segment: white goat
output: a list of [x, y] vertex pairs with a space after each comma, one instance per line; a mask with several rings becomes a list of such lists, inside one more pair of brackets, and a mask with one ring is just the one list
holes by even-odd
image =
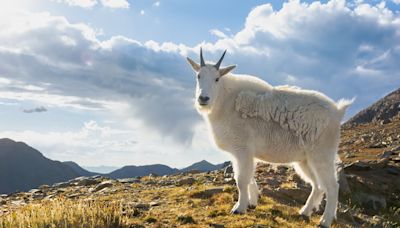
[[305, 204], [300, 211], [301, 215], [310, 216], [313, 210], [319, 206], [324, 194], [326, 194], [326, 207], [320, 222], [320, 226], [329, 227], [336, 216], [339, 189], [335, 162], [339, 159], [337, 153], [340, 135], [340, 123], [346, 109], [353, 101], [343, 99], [336, 103], [324, 95], [318, 92], [287, 86], [274, 87], [265, 82], [253, 76], [227, 74], [235, 68], [235, 66], [219, 68], [226, 51], [215, 65], [205, 63], [200, 49], [200, 65], [189, 58], [186, 58], [197, 75], [196, 98], [196, 107], [207, 123], [216, 144], [219, 148], [232, 154], [234, 158], [232, 162], [239, 194], [238, 201], [232, 209], [232, 213], [244, 213], [248, 207], [256, 207], [259, 193], [254, 176], [254, 159], [275, 163], [291, 163], [299, 175], [312, 186], [312, 191]]

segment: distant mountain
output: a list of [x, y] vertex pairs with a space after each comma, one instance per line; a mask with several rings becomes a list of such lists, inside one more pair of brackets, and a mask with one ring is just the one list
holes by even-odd
[[195, 163], [187, 167], [180, 170], [181, 172], [185, 172], [193, 170], [197, 170], [203, 172], [211, 171], [215, 170], [220, 169], [222, 168], [223, 164], [218, 164], [216, 165], [212, 164], [205, 160], [202, 160], [202, 161]]
[[61, 162], [64, 164], [70, 167], [77, 173], [81, 176], [91, 176], [98, 175], [98, 173], [91, 172], [83, 168], [76, 163], [72, 161], [64, 161], [66, 162]]
[[[91, 172], [83, 168], [76, 163], [71, 161], [61, 162], [51, 160], [43, 156], [40, 152], [33, 148], [22, 142], [16, 142], [10, 139], [0, 139], [0, 193], [8, 193], [16, 191], [26, 191], [44, 184], [53, 184], [59, 182], [63, 182], [81, 176], [90, 176], [97, 175], [100, 173]], [[103, 175], [115, 179], [142, 176], [146, 176], [152, 173], [158, 175], [168, 175], [193, 170], [197, 170], [203, 172], [211, 171], [223, 168], [225, 163], [215, 165], [203, 160], [180, 170], [164, 165], [159, 164], [139, 166], [126, 166]]]
[[168, 175], [173, 174], [179, 172], [179, 169], [172, 168], [168, 166], [159, 164], [154, 164], [156, 165], [135, 166], [125, 166], [106, 175], [107, 176], [114, 179], [123, 178], [127, 178], [139, 176], [145, 176], [150, 174], [151, 173], [158, 175]]
[[373, 104], [360, 112], [346, 122], [343, 126], [344, 128], [348, 128], [356, 126], [367, 123], [376, 122], [381, 122], [386, 123], [391, 122], [391, 119], [396, 116], [400, 114], [400, 88], [399, 88]]
[[112, 172], [118, 169], [119, 169], [119, 167], [109, 166], [84, 166], [82, 167], [91, 172], [93, 172], [103, 174], [111, 173]]
[[33, 148], [22, 142], [16, 142], [10, 139], [0, 139], [0, 193], [8, 193], [16, 191], [26, 191], [30, 189], [35, 188], [43, 184], [53, 184], [53, 183], [66, 181], [81, 176], [69, 166], [57, 161], [51, 160], [43, 156], [40, 152]]

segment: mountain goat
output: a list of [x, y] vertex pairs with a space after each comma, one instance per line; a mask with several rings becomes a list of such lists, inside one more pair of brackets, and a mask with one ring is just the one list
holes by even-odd
[[219, 148], [232, 154], [234, 158], [232, 162], [239, 194], [238, 200], [232, 209], [231, 213], [244, 213], [248, 207], [256, 207], [259, 193], [254, 176], [254, 158], [271, 163], [292, 163], [299, 175], [313, 187], [305, 205], [301, 208], [300, 213], [306, 216], [310, 216], [314, 209], [320, 205], [324, 194], [326, 194], [326, 207], [320, 222], [320, 226], [329, 227], [336, 216], [339, 189], [335, 162], [338, 158], [337, 153], [340, 135], [340, 123], [346, 109], [353, 101], [343, 99], [336, 103], [321, 93], [289, 86], [280, 86], [274, 87], [262, 80], [252, 76], [229, 74], [236, 66], [220, 67], [226, 51], [215, 65], [205, 63], [200, 49], [200, 65], [187, 57], [189, 63], [197, 75], [196, 96], [195, 106], [198, 111], [205, 119], [215, 143]]

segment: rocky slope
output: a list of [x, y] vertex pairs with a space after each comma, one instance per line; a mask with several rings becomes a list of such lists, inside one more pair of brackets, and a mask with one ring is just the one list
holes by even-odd
[[346, 122], [343, 127], [346, 128], [354, 127], [362, 124], [377, 123], [387, 123], [391, 122], [392, 118], [398, 115], [400, 111], [400, 88], [399, 88], [378, 101], [367, 108], [363, 110]]

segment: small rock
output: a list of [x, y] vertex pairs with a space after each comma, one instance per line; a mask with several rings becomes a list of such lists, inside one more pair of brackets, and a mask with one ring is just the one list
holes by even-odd
[[157, 182], [153, 180], [150, 180], [142, 182], [144, 185], [153, 185], [157, 184]]
[[371, 168], [367, 163], [359, 161], [356, 161], [356, 162], [349, 164], [344, 167], [345, 171], [363, 171], [370, 170]]
[[134, 178], [124, 178], [122, 179], [118, 179], [117, 181], [121, 183], [140, 183], [140, 179]]
[[59, 188], [65, 188], [70, 186], [70, 183], [66, 182], [59, 182], [61, 183], [56, 183], [52, 185], [52, 187]]
[[224, 182], [227, 184], [228, 184], [232, 185], [236, 183], [234, 178], [230, 177], [228, 178], [224, 178]]
[[58, 194], [66, 192], [66, 190], [62, 189], [57, 189], [55, 193]]
[[182, 185], [191, 185], [196, 182], [196, 181], [197, 180], [192, 177], [188, 177], [186, 178], [185, 178], [177, 180], [176, 184], [179, 186]]
[[76, 186], [87, 186], [94, 185], [100, 183], [100, 180], [89, 177], [80, 177], [76, 178], [70, 181], [72, 183]]
[[384, 152], [379, 155], [377, 155], [381, 158], [387, 158], [391, 156], [394, 152], [392, 151], [386, 151]]
[[95, 187], [90, 189], [89, 191], [92, 192], [97, 192], [105, 188], [113, 186], [113, 181], [109, 180], [105, 181], [104, 181], [99, 184]]
[[144, 210], [149, 210], [150, 206], [150, 204], [144, 203], [138, 203], [134, 205], [133, 204], [134, 208]]
[[38, 189], [31, 189], [29, 192], [29, 193], [34, 194], [43, 193], [42, 190]]
[[219, 224], [211, 223], [209, 226], [213, 228], [225, 228], [225, 227], [223, 224]]
[[51, 194], [46, 196], [45, 195], [44, 200], [49, 200], [54, 198], [55, 196], [56, 195]]
[[381, 217], [377, 215], [375, 215], [373, 216], [371, 221], [374, 226], [378, 227], [382, 227], [382, 226], [384, 219]]
[[148, 176], [151, 178], [156, 177], [160, 176], [154, 173], [150, 173]]
[[5, 200], [1, 198], [0, 199], [0, 206], [3, 205], [7, 204], [6, 203], [6, 200]]
[[73, 199], [78, 197], [82, 195], [81, 193], [75, 193], [67, 195], [67, 198]]
[[40, 185], [42, 186], [38, 186], [40, 187], [38, 188], [44, 192], [49, 190], [50, 188], [50, 186], [48, 185]]
[[355, 198], [358, 200], [358, 201], [364, 208], [366, 212], [371, 213], [375, 213], [380, 211], [386, 208], [387, 204], [386, 205], [386, 200], [384, 196], [368, 194], [366, 193], [358, 193]]
[[390, 168], [386, 168], [387, 173], [394, 175], [400, 175], [400, 173], [399, 169], [398, 169], [394, 167], [388, 167]]
[[161, 186], [164, 186], [175, 185], [175, 182], [171, 180], [161, 180], [157, 183]]
[[145, 222], [149, 223], [153, 223], [157, 222], [157, 219], [153, 217], [146, 217], [145, 220]]
[[149, 203], [149, 206], [152, 207], [158, 206], [161, 204], [159, 203], [161, 202], [153, 201]]
[[25, 201], [23, 200], [15, 200], [11, 201], [11, 204], [17, 206], [21, 206], [26, 205]]
[[383, 141], [384, 142], [378, 142], [374, 144], [369, 145], [369, 148], [383, 148], [387, 147], [387, 143]]
[[233, 175], [233, 168], [231, 164], [227, 166], [224, 168], [224, 176], [231, 176], [232, 173]]

